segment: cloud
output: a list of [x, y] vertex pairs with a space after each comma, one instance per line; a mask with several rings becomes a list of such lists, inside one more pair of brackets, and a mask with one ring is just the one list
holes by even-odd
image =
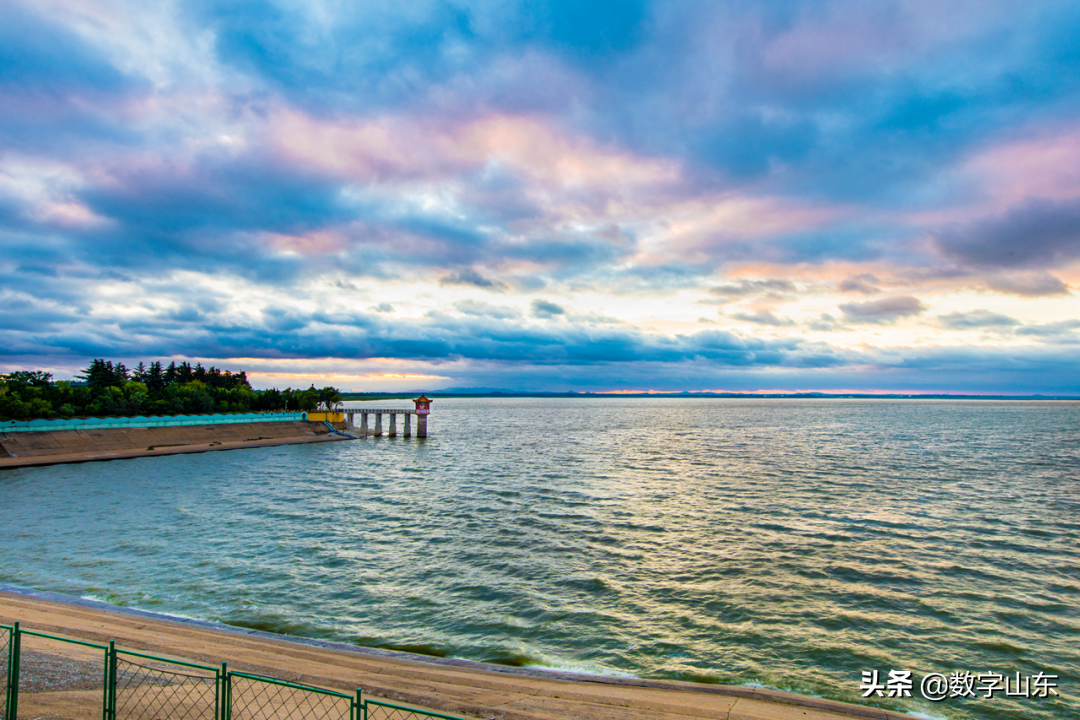
[[1002, 215], [979, 220], [969, 224], [940, 232], [935, 238], [936, 247], [947, 257], [976, 267], [1013, 269], [1023, 267], [1046, 268], [1053, 267], [1080, 257], [1080, 199], [1058, 200], [1034, 198], [1013, 205]]
[[864, 294], [875, 294], [881, 292], [878, 286], [879, 281], [877, 277], [870, 273], [861, 273], [861, 274], [849, 276], [842, 281], [838, 287], [841, 292], [856, 292]]
[[1060, 342], [1067, 343], [1080, 342], [1080, 335], [1076, 332], [1080, 327], [1080, 320], [1069, 320], [1057, 322], [1024, 326], [1017, 329], [1016, 334], [1020, 336], [1034, 337], [1045, 342]]
[[[217, 302], [202, 323], [178, 323], [169, 317], [175, 306], [158, 310], [146, 305], [99, 305], [90, 324], [81, 312], [58, 313], [40, 297], [22, 296], [20, 301], [3, 303], [12, 310], [0, 319], [6, 334], [1, 353], [5, 367], [83, 367], [90, 356], [142, 360], [175, 357], [204, 358], [224, 367], [245, 367], [256, 359], [316, 359], [336, 366], [376, 358], [394, 358], [398, 368], [419, 365], [458, 384], [527, 389], [613, 389], [632, 387], [667, 389], [726, 388], [912, 388], [918, 390], [1059, 392], [1080, 382], [1073, 356], [1055, 348], [1075, 345], [1078, 321], [1025, 328], [1018, 335], [1038, 340], [1036, 347], [988, 348], [842, 348], [793, 336], [768, 338], [719, 329], [672, 335], [647, 332], [628, 324], [591, 324], [563, 312], [564, 322], [535, 324], [493, 305], [458, 303], [458, 313], [434, 313], [418, 318], [356, 312], [345, 304], [312, 310], [326, 300], [299, 294], [287, 304], [267, 303], [255, 314], [231, 302]], [[152, 297], [136, 286], [127, 288], [132, 297]], [[833, 318], [822, 316], [821, 322], [835, 326]]]
[[990, 288], [1001, 292], [1030, 297], [1049, 296], [1069, 293], [1069, 288], [1065, 283], [1049, 273], [1042, 271], [1028, 271], [997, 274], [989, 276], [984, 280]]
[[808, 322], [807, 327], [812, 330], [820, 332], [833, 332], [844, 328], [843, 324], [839, 322], [833, 315], [826, 313], [822, 313], [819, 318]]
[[939, 321], [944, 327], [954, 330], [961, 330], [985, 328], [993, 328], [1000, 329], [1013, 327], [1021, 324], [1018, 320], [1004, 315], [981, 309], [967, 312], [955, 312], [937, 317]]
[[464, 300], [454, 304], [454, 306], [459, 312], [469, 315], [483, 317], [489, 317], [497, 319], [513, 319], [522, 317], [522, 313], [515, 308], [503, 306], [498, 306], [474, 300]]
[[466, 269], [447, 275], [440, 279], [439, 285], [467, 285], [487, 290], [499, 292], [503, 291], [507, 289], [507, 285], [501, 281], [487, 278], [474, 270], [470, 269]]
[[749, 280], [743, 279], [735, 283], [730, 283], [710, 288], [710, 293], [720, 296], [742, 296], [765, 293], [791, 293], [796, 292], [796, 286], [791, 281], [774, 279], [758, 280]]
[[198, 309], [191, 305], [186, 305], [166, 315], [167, 318], [176, 322], [185, 323], [196, 323], [205, 321], [205, 316]]
[[124, 75], [76, 34], [62, 25], [13, 2], [4, 6], [0, 28], [0, 64], [10, 70], [4, 74], [3, 83], [9, 85], [23, 82], [29, 90], [32, 82], [39, 84], [42, 90], [78, 89], [111, 91], [123, 88], [126, 84]]
[[[293, 297], [288, 305], [267, 303], [254, 313], [226, 304], [221, 311], [194, 323], [177, 323], [173, 307], [159, 312], [151, 307], [100, 307], [90, 325], [80, 313], [56, 314], [38, 298], [24, 298], [10, 317], [0, 318], [7, 326], [3, 354], [8, 356], [29, 354], [86, 357], [321, 358], [357, 359], [384, 358], [431, 363], [467, 361], [570, 366], [649, 362], [695, 362], [701, 360], [743, 366], [823, 366], [841, 361], [841, 352], [795, 339], [763, 340], [725, 331], [672, 336], [645, 332], [629, 324], [605, 322], [598, 316], [572, 317], [557, 303], [537, 299], [532, 306], [534, 317], [565, 319], [561, 323], [528, 324], [518, 314], [487, 305], [462, 303], [457, 308], [462, 314], [430, 313], [420, 318], [397, 317], [382, 313], [359, 313], [343, 306], [315, 310], [303, 297]], [[42, 324], [43, 311], [52, 317], [52, 322]], [[129, 289], [133, 296], [140, 295], [138, 288]], [[19, 322], [24, 316], [34, 322]]]
[[787, 327], [796, 324], [790, 318], [780, 318], [776, 316], [771, 312], [767, 310], [759, 310], [752, 314], [742, 313], [733, 313], [730, 317], [752, 323], [777, 327]]
[[[1022, 384], [1008, 369], [1024, 351], [1026, 373], [1057, 367], [1071, 328], [1007, 325], [979, 313], [953, 313], [920, 325], [920, 342], [966, 344], [965, 327], [1012, 328], [1034, 348], [964, 356], [902, 348], [853, 352], [804, 341], [799, 329], [836, 333], [838, 346], [850, 347], [862, 323], [888, 323], [923, 312], [927, 292], [952, 309], [973, 281], [1024, 300], [1025, 314], [1056, 311], [1078, 266], [1080, 57], [1074, 50], [1080, 7], [1073, 4], [824, 3], [801, 0], [779, 3], [471, 3], [421, 2], [389, 8], [370, 4], [195, 0], [175, 5], [13, 1], [0, 9], [0, 252], [1, 352], [26, 357], [131, 351], [214, 356], [393, 357], [405, 362], [481, 364], [530, 365], [538, 382], [638, 380], [660, 367], [674, 378], [748, 377], [759, 368], [814, 368], [824, 383], [837, 368], [903, 368], [910, 383], [921, 369], [947, 367], [962, 381], [961, 360], [998, 364], [997, 381]], [[676, 335], [694, 322], [685, 301], [706, 295], [713, 304], [804, 293], [799, 316], [816, 316], [826, 288], [859, 300], [806, 323], [751, 309], [731, 318], [770, 328], [768, 344], [743, 335]], [[624, 321], [529, 302], [540, 295], [587, 298]], [[906, 278], [911, 298], [889, 298], [889, 277]], [[998, 298], [993, 307], [1008, 318], [1016, 298]], [[500, 299], [502, 305], [460, 299], [469, 295]]]
[[917, 298], [910, 296], [897, 296], [869, 302], [843, 304], [839, 306], [845, 320], [855, 323], [885, 324], [894, 322], [902, 318], [922, 313], [926, 308]]
[[545, 319], [549, 319], [566, 314], [565, 309], [559, 305], [552, 302], [540, 299], [534, 299], [531, 304], [531, 312], [534, 317]]

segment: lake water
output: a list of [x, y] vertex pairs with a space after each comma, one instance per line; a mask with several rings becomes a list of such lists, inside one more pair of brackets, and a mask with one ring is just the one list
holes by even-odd
[[[269, 631], [477, 660], [646, 677], [769, 686], [859, 703], [862, 670], [911, 670], [916, 678], [915, 700], [880, 705], [952, 718], [1080, 718], [1080, 402], [661, 399], [436, 400], [428, 440], [386, 438], [0, 472], [0, 581]], [[929, 672], [1059, 674], [1059, 699], [920, 700], [917, 680]]]

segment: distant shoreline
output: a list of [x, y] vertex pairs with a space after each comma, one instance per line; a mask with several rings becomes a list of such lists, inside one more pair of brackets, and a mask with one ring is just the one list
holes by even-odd
[[[564, 398], [575, 399], [587, 398], [598, 399], [612, 398], [693, 399], [860, 399], [927, 400], [1006, 400], [1029, 401], [1080, 401], [1080, 396], [1035, 394], [1031, 395], [997, 395], [940, 393], [934, 394], [896, 394], [850, 393], [722, 393], [682, 391], [678, 392], [605, 393], [589, 392], [517, 392], [511, 391], [445, 392], [426, 390], [422, 391], [433, 399], [468, 398]], [[346, 402], [356, 402], [397, 399], [410, 399], [421, 392], [413, 391], [406, 393], [342, 393], [342, 400]]]

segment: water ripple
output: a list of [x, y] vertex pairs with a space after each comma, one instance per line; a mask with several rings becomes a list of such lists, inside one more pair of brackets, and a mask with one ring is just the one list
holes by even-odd
[[982, 719], [1076, 717], [1080, 667], [1080, 451], [1077, 403], [793, 400], [586, 399], [578, 400], [438, 400], [429, 440], [336, 443], [11, 471], [0, 475], [0, 580], [247, 627], [441, 656], [703, 682], [756, 683], [856, 702], [861, 670], [1056, 672], [1062, 676], [1060, 700], [951, 702], [933, 712]]

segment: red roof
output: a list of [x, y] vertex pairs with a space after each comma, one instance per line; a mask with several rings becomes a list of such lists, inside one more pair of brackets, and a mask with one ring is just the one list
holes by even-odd
[[417, 403], [428, 403], [432, 402], [430, 399], [426, 398], [426, 396], [422, 394], [420, 397], [415, 399], [414, 402]]

